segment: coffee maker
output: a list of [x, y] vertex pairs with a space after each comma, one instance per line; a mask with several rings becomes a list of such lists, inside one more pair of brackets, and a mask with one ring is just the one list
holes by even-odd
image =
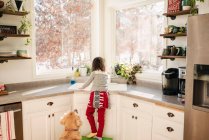
[[163, 72], [162, 73], [162, 90], [164, 95], [177, 95], [179, 90], [179, 72], [178, 68], [170, 68], [168, 69]]
[[185, 86], [186, 72], [186, 67], [179, 67], [179, 78], [178, 76], [179, 80], [179, 88], [178, 97], [180, 98], [184, 98], [185, 96]]

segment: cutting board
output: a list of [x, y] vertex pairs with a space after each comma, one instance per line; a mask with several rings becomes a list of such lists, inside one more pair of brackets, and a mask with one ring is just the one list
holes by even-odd
[[0, 96], [3, 95], [8, 95], [8, 92], [6, 91], [0, 91]]

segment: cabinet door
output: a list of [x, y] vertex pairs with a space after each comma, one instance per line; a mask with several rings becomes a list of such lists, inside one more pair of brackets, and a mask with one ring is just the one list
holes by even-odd
[[51, 111], [51, 140], [59, 140], [59, 139], [61, 135], [64, 130], [64, 126], [60, 124], [60, 122], [61, 118], [65, 115], [64, 114], [71, 111], [71, 107], [69, 106], [63, 106], [65, 107], [61, 107], [53, 108]]
[[89, 98], [89, 94], [87, 93], [80, 92], [76, 92], [73, 97], [74, 102], [73, 105], [73, 110], [76, 109], [78, 110], [78, 115], [80, 116], [82, 123], [82, 125], [80, 129], [81, 135], [85, 135], [84, 136], [91, 132], [90, 125], [87, 119], [86, 114], [86, 109], [88, 104]]
[[135, 119], [135, 115], [133, 114], [136, 114], [132, 111], [127, 110], [129, 109], [122, 109], [121, 112], [121, 123], [122, 125], [120, 129], [122, 129], [122, 132], [120, 137], [122, 137], [119, 139], [124, 140], [138, 140], [137, 137], [137, 121]]
[[116, 136], [117, 137], [116, 133], [117, 135], [117, 112], [116, 105], [115, 107], [111, 107], [111, 109], [107, 109], [105, 115], [105, 123], [103, 135], [106, 137], [109, 137], [115, 139], [113, 140], [117, 140]]
[[148, 119], [144, 118], [139, 115], [138, 114], [137, 121], [138, 124], [137, 129], [138, 127], [137, 132], [137, 136], [138, 134], [137, 139], [138, 140], [152, 140], [152, 121]]
[[42, 112], [32, 113], [27, 115], [24, 119], [24, 139], [27, 140], [50, 140], [51, 138], [50, 131], [51, 127], [50, 122], [50, 112], [48, 111], [44, 111]]
[[90, 125], [87, 119], [86, 115], [86, 111], [87, 105], [85, 104], [78, 104], [76, 105], [75, 105], [73, 109], [77, 109], [78, 111], [78, 115], [80, 116], [82, 123], [82, 127], [81, 125], [80, 131], [81, 135], [85, 135], [84, 136], [91, 132]]
[[161, 135], [153, 133], [152, 138], [152, 140], [171, 140], [171, 139]]

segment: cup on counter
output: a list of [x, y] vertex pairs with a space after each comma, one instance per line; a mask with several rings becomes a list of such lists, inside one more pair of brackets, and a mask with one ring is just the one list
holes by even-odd
[[76, 80], [73, 78], [71, 79], [70, 80], [70, 85], [72, 85], [76, 84]]

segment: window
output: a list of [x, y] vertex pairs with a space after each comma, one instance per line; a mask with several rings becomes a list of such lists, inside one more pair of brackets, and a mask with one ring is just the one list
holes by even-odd
[[116, 12], [116, 61], [120, 63], [134, 64], [136, 63], [141, 64], [145, 71], [161, 71], [163, 66], [162, 62], [157, 56], [161, 54], [164, 45], [163, 39], [159, 35], [163, 30], [164, 19], [162, 15], [164, 11], [164, 2], [158, 2], [150, 4], [141, 6], [133, 8], [118, 10]]
[[53, 1], [49, 0], [35, 0], [35, 29], [36, 35], [35, 33], [36, 41], [36, 70], [37, 74], [49, 73], [49, 72], [62, 70], [64, 69], [68, 69], [75, 66], [75, 67], [90, 62], [91, 52], [91, 14], [92, 4], [90, 0], [57, 0]]

